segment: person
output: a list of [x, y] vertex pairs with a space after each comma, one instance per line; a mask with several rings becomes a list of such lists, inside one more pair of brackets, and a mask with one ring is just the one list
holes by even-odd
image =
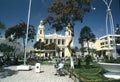
[[78, 55], [78, 66], [81, 66], [81, 57], [82, 56]]
[[57, 71], [58, 70], [59, 70], [63, 68], [64, 66], [64, 65], [61, 61], [58, 65]]
[[74, 69], [74, 61], [72, 55], [70, 58], [70, 63], [71, 69]]
[[63, 73], [63, 71], [64, 65], [61, 61], [58, 65], [56, 72], [56, 75], [59, 75], [57, 74], [62, 75]]

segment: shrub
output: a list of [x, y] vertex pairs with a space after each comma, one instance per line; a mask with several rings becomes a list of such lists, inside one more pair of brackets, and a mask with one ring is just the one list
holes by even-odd
[[116, 59], [115, 59], [112, 57], [109, 58], [111, 59], [107, 59], [106, 62], [109, 63], [119, 63], [120, 65], [120, 57], [119, 57]]
[[90, 64], [91, 61], [92, 63], [92, 59], [91, 55], [86, 55], [85, 58], [86, 66], [89, 66]]

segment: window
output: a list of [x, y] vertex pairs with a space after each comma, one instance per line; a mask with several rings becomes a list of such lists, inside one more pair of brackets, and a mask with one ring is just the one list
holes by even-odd
[[102, 45], [104, 45], [103, 41], [101, 44]]
[[108, 42], [104, 42], [107, 44], [108, 44]]
[[104, 39], [107, 40], [107, 37]]
[[56, 39], [54, 39], [54, 43], [56, 43]]
[[46, 44], [48, 44], [48, 39], [46, 39]]
[[60, 39], [58, 39], [58, 45], [60, 45]]
[[48, 57], [48, 55], [49, 54], [45, 53], [45, 57]]
[[42, 30], [40, 30], [40, 34], [42, 34]]
[[50, 39], [50, 43], [52, 43], [52, 39]]
[[65, 43], [65, 40], [63, 38], [62, 40], [62, 45], [66, 44]]
[[109, 37], [112, 38], [112, 36]]
[[71, 35], [70, 32], [69, 30], [69, 35]]
[[110, 41], [110, 44], [113, 44], [113, 41]]

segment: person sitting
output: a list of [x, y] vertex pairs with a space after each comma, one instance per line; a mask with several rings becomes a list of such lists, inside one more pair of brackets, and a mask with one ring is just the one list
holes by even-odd
[[61, 61], [58, 65], [57, 71], [58, 70], [59, 70], [63, 68], [64, 66], [64, 65]]
[[64, 65], [61, 61], [58, 65], [57, 72], [56, 74], [59, 75], [57, 74], [62, 75], [63, 75], [63, 71]]

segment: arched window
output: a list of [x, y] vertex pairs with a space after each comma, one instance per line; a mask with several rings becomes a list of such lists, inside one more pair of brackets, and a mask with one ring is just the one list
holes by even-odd
[[46, 41], [46, 44], [48, 44], [48, 39], [44, 40]]
[[70, 31], [69, 30], [69, 35], [71, 35]]
[[40, 34], [42, 34], [42, 30], [40, 30]]

